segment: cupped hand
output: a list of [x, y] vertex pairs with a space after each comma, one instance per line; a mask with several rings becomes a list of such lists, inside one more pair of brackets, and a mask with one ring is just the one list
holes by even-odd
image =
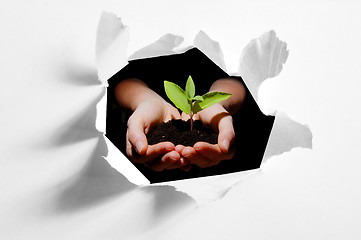
[[[218, 132], [218, 139], [217, 144], [212, 144], [204, 142], [198, 142], [192, 147], [187, 146], [185, 147], [180, 145], [176, 147], [176, 151], [181, 155], [181, 159], [187, 160], [192, 164], [198, 165], [199, 167], [203, 168], [215, 165], [219, 163], [223, 160], [228, 160], [233, 158], [234, 154], [234, 149], [233, 144], [235, 137], [235, 132], [233, 126], [233, 120], [231, 115], [225, 110], [223, 106], [219, 104], [214, 105], [201, 111], [195, 115], [195, 118], [201, 120], [203, 124], [211, 126], [214, 130]], [[185, 170], [189, 170], [190, 166], [189, 164], [182, 167], [181, 168]], [[183, 120], [184, 119], [188, 118], [184, 115], [182, 115]]]
[[185, 161], [175, 149], [174, 143], [168, 142], [163, 142], [152, 145], [148, 145], [146, 135], [154, 125], [174, 119], [179, 119], [180, 115], [177, 109], [176, 109], [168, 103], [158, 98], [150, 98], [138, 105], [138, 106], [128, 120], [128, 127], [126, 137], [127, 140], [126, 145], [126, 152], [132, 162], [142, 163], [155, 171], [161, 171], [165, 169], [172, 169], [181, 167], [187, 164]]

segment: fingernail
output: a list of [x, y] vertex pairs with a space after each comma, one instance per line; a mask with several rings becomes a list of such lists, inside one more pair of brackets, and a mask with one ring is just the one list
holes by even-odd
[[137, 141], [135, 147], [136, 150], [139, 155], [143, 150], [144, 148], [144, 145], [141, 141]]
[[173, 157], [169, 157], [170, 160], [174, 161], [178, 161], [180, 159]]
[[174, 150], [174, 146], [169, 144], [170, 145], [166, 145], [165, 150], [170, 151]]
[[229, 149], [229, 147], [230, 143], [228, 139], [224, 139], [222, 142], [223, 145], [227, 152]]

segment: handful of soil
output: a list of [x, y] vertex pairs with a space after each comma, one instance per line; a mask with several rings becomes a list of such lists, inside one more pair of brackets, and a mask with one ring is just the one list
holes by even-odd
[[190, 130], [190, 120], [186, 121], [173, 119], [173, 120], [158, 125], [152, 128], [147, 135], [148, 144], [152, 145], [160, 142], [164, 142], [168, 141], [173, 143], [175, 145], [193, 146], [197, 142], [207, 142], [211, 144], [216, 144], [218, 140], [218, 133], [214, 132], [211, 128], [203, 125], [201, 121], [198, 120], [194, 121], [193, 131]]

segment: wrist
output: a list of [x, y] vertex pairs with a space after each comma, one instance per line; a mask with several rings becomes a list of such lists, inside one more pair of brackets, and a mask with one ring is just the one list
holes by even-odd
[[226, 100], [220, 103], [225, 110], [232, 115], [234, 114], [242, 108], [246, 96], [246, 92], [245, 88], [241, 82], [232, 78], [223, 78], [225, 79], [220, 79], [214, 82], [211, 87], [209, 91], [217, 91], [224, 92], [232, 94], [232, 96]]
[[220, 103], [217, 103], [199, 112], [198, 115], [199, 119], [205, 124], [209, 125], [213, 125], [215, 123], [213, 122], [218, 122], [219, 120], [225, 116], [229, 116], [230, 115], [226, 108]]
[[157, 101], [158, 98], [162, 99], [158, 94], [148, 87], [145, 83], [138, 79], [134, 78], [130, 78], [122, 81], [115, 87], [114, 93], [117, 101], [120, 106], [133, 112], [142, 104], [147, 101]]

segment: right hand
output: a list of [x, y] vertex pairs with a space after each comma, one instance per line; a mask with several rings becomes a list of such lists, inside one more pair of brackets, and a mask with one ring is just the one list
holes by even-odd
[[142, 163], [148, 167], [155, 171], [161, 171], [165, 169], [171, 169], [180, 168], [188, 164], [188, 161], [182, 158], [175, 148], [174, 144], [170, 142], [162, 142], [152, 145], [148, 145], [146, 135], [154, 125], [174, 119], [179, 119], [180, 115], [177, 109], [162, 99], [158, 98], [150, 98], [138, 105], [136, 109], [130, 117], [128, 121], [128, 125], [126, 137], [126, 151], [131, 161], [138, 163]]
[[[218, 103], [206, 109], [201, 111], [194, 116], [194, 119], [198, 119], [205, 125], [212, 127], [214, 131], [218, 132], [218, 140], [217, 144], [212, 144], [205, 142], [198, 142], [193, 146], [184, 146], [180, 145], [176, 146], [176, 150], [184, 159], [189, 161], [191, 163], [187, 166], [182, 167], [183, 170], [190, 170], [190, 164], [195, 164], [202, 168], [210, 167], [219, 163], [224, 160], [228, 160], [233, 158], [235, 149], [233, 145], [235, 137], [235, 133], [233, 125], [233, 121], [232, 117], [221, 104]], [[181, 115], [183, 119], [187, 120], [188, 116], [184, 114]]]

